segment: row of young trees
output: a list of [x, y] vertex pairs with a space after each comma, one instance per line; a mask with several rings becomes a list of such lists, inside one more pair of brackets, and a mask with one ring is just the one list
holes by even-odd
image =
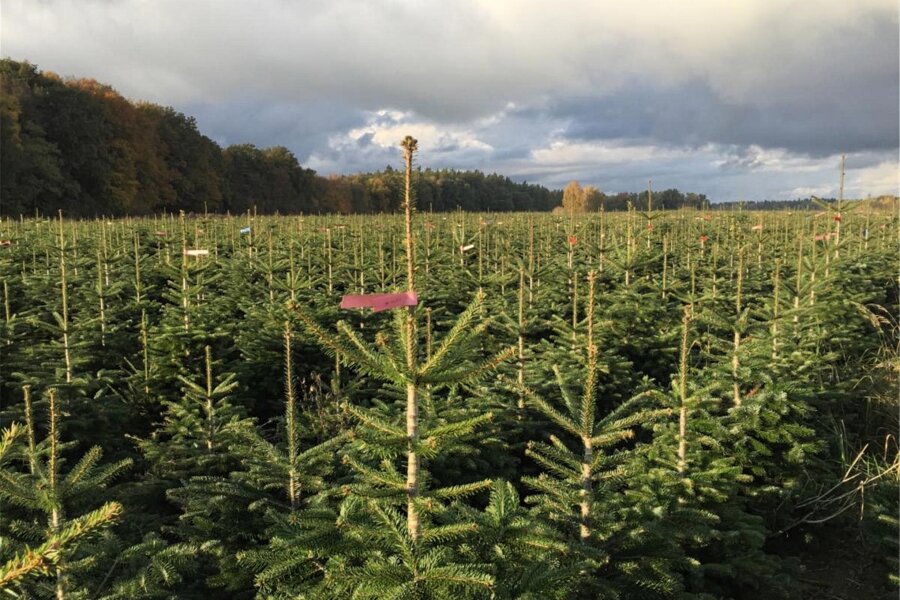
[[[625, 598], [796, 597], [804, 577], [798, 563], [837, 526], [876, 556], [891, 556], [898, 477], [896, 403], [891, 381], [896, 368], [895, 217], [843, 205], [824, 216], [763, 213], [632, 212], [559, 218], [548, 215], [432, 215], [412, 212], [415, 171], [402, 173], [406, 217], [157, 218], [113, 221], [7, 220], [1, 226], [0, 271], [3, 287], [0, 382], [5, 430], [0, 450], [0, 588], [28, 597], [78, 598]], [[420, 305], [387, 313], [337, 313], [341, 294], [416, 290]], [[407, 166], [417, 146], [411, 138], [404, 147]]]

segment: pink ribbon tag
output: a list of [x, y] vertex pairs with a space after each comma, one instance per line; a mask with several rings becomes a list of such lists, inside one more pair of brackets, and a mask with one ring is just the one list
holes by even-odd
[[370, 308], [375, 312], [379, 312], [400, 307], [417, 305], [417, 293], [413, 291], [411, 292], [380, 294], [350, 295], [343, 296], [340, 306], [341, 309]]

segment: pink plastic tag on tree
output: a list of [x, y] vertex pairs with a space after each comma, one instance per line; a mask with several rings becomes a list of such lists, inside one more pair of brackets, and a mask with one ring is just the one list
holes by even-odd
[[370, 308], [375, 312], [379, 312], [395, 308], [417, 305], [417, 293], [413, 291], [411, 292], [381, 294], [347, 295], [343, 296], [340, 306], [341, 309]]

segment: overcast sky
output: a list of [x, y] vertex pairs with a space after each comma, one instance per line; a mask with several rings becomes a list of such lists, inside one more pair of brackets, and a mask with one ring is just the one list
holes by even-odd
[[419, 139], [421, 166], [497, 171], [514, 179], [560, 187], [573, 178], [607, 192], [640, 190], [652, 179], [654, 188], [702, 192], [717, 200], [836, 196], [841, 153], [847, 153], [846, 196], [898, 193], [898, 45], [897, 0], [615, 0], [415, 0], [3, 0], [0, 54], [67, 76], [94, 77], [129, 97], [169, 105], [196, 118], [201, 131], [221, 144], [285, 145], [302, 163], [325, 175], [401, 166], [399, 142], [406, 133]]

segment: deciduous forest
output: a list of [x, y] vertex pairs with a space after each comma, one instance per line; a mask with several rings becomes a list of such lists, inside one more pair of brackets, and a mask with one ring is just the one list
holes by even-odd
[[[200, 132], [195, 119], [168, 107], [126, 99], [109, 86], [90, 79], [63, 78], [51, 72], [42, 72], [31, 63], [0, 59], [0, 198], [0, 215], [52, 216], [62, 209], [68, 217], [142, 215], [169, 212], [242, 214], [250, 209], [258, 214], [337, 214], [395, 212], [403, 209], [403, 170], [391, 167], [372, 173], [322, 176], [300, 165], [292, 152], [283, 146], [261, 149], [251, 144], [236, 144], [223, 148]], [[548, 211], [563, 203], [563, 192], [483, 172], [425, 168], [418, 170], [413, 186], [420, 208], [427, 211]], [[629, 203], [642, 209], [655, 202], [656, 208], [709, 207], [707, 196], [670, 189], [655, 192], [623, 192], [607, 195], [591, 186], [591, 199], [578, 202], [582, 210], [627, 210]]]
[[[403, 201], [403, 172], [389, 167], [380, 172], [346, 176], [319, 177], [313, 170], [301, 167], [293, 153], [283, 146], [261, 149], [247, 143], [223, 148], [200, 132], [194, 119], [173, 109], [125, 99], [111, 87], [90, 79], [63, 79], [54, 74], [41, 72], [32, 63], [0, 60], [0, 145], [3, 149], [0, 215], [55, 215], [59, 209], [72, 217], [137, 215], [171, 212], [240, 214], [252, 209], [260, 214], [363, 213], [399, 211]], [[423, 208], [434, 210], [549, 210], [559, 203], [559, 193], [540, 186], [513, 182], [507, 177], [475, 171], [425, 170], [417, 176], [416, 190]]]

